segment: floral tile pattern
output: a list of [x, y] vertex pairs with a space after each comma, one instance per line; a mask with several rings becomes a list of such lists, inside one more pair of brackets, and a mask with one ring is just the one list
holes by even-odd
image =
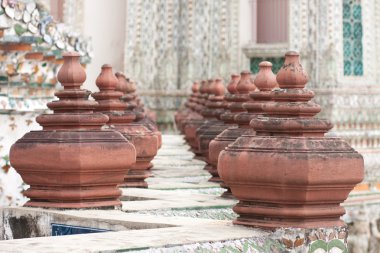
[[363, 68], [363, 46], [362, 39], [363, 35], [362, 18], [362, 13], [361, 0], [343, 0], [343, 46], [344, 68], [344, 76], [362, 76], [364, 71]]

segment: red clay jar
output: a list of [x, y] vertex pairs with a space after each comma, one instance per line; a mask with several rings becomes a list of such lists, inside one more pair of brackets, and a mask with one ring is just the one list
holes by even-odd
[[44, 130], [28, 132], [11, 147], [10, 160], [12, 165], [30, 187], [23, 193], [30, 199], [24, 206], [52, 208], [84, 208], [121, 206], [120, 198], [121, 192], [116, 186], [122, 183], [129, 167], [135, 162], [136, 152], [132, 144], [119, 133], [112, 130], [101, 130], [102, 126], [108, 121], [109, 117], [101, 113], [94, 113], [93, 110], [98, 106], [98, 102], [87, 100], [91, 92], [79, 88], [86, 79], [86, 73], [79, 62], [80, 54], [72, 52], [63, 54], [64, 63], [58, 74], [58, 79], [65, 89], [54, 93], [61, 100], [50, 102], [47, 106], [55, 113], [39, 115], [36, 120], [42, 126]]
[[226, 102], [224, 98], [225, 89], [221, 79], [216, 79], [214, 84], [210, 90], [214, 94], [209, 96], [209, 101], [207, 105], [214, 118], [206, 122], [200, 127], [197, 130], [197, 134], [199, 134], [199, 151], [204, 158], [206, 163], [204, 169], [208, 171], [212, 176], [208, 181], [220, 183], [221, 182], [216, 169], [214, 169], [210, 163], [209, 158], [209, 143], [219, 134], [226, 129], [232, 125], [227, 123], [223, 122], [220, 117], [224, 112], [226, 108]]
[[205, 100], [203, 109], [199, 112], [203, 117], [204, 120], [202, 124], [196, 129], [195, 138], [195, 154], [202, 157], [202, 160], [205, 160], [207, 158], [203, 155], [205, 154], [200, 149], [200, 137], [205, 131], [207, 129], [212, 125], [218, 123], [218, 118], [217, 120], [216, 115], [215, 108], [211, 106], [214, 102], [212, 100], [215, 96], [214, 92], [216, 87], [214, 78], [207, 81], [209, 82], [208, 83], [207, 90], [208, 95]]
[[310, 101], [315, 93], [304, 88], [307, 82], [307, 75], [299, 62], [299, 54], [295, 52], [288, 52], [285, 56], [285, 61], [276, 78], [280, 88], [271, 92], [272, 101], [264, 104], [262, 108], [267, 116], [254, 118], [251, 123], [257, 135], [245, 135], [239, 138], [220, 153], [218, 164], [218, 170], [222, 178], [231, 189], [233, 194], [240, 202], [232, 209], [240, 216], [233, 222], [236, 224], [271, 229], [283, 227], [302, 228], [336, 227], [345, 225], [339, 218], [346, 212], [341, 205], [355, 185], [363, 180], [364, 172], [363, 158], [342, 139], [333, 137], [324, 137], [325, 133], [333, 127], [329, 121], [313, 117], [320, 111], [320, 106]]
[[194, 114], [193, 105], [197, 98], [197, 96], [199, 92], [199, 84], [198, 82], [194, 82], [192, 86], [192, 92], [188, 99], [185, 103], [183, 108], [175, 113], [175, 121], [177, 128], [181, 131], [179, 132], [183, 133], [183, 128], [182, 121], [190, 117], [190, 116], [193, 112]]
[[147, 117], [144, 112], [144, 108], [140, 106], [143, 104], [141, 102], [138, 109], [138, 104], [136, 90], [136, 86], [133, 81], [129, 82], [124, 74], [120, 72], [115, 73], [115, 75], [118, 80], [118, 84], [116, 86], [116, 90], [123, 93], [121, 100], [128, 104], [127, 109], [129, 112], [133, 111], [136, 117], [134, 121], [139, 123], [145, 126], [157, 136], [158, 142], [158, 150], [162, 144], [162, 137], [161, 133], [158, 129], [157, 125], [154, 121]]
[[231, 191], [227, 185], [223, 181], [219, 176], [219, 173], [217, 168], [218, 158], [221, 151], [226, 147], [233, 142], [239, 137], [244, 134], [249, 134], [253, 132], [251, 128], [239, 126], [240, 127], [236, 127], [236, 116], [245, 111], [243, 107], [243, 103], [249, 99], [249, 92], [256, 89], [255, 85], [251, 82], [251, 73], [247, 71], [243, 71], [240, 76], [235, 74], [231, 76], [231, 81], [227, 87], [230, 93], [225, 98], [228, 102], [229, 111], [226, 111], [222, 116], [221, 114], [221, 119], [227, 124], [234, 124], [233, 126], [228, 128], [218, 135], [214, 140], [210, 142], [209, 153], [211, 168], [214, 173], [215, 181], [218, 180], [221, 182], [221, 187], [226, 189], [227, 191], [222, 194], [222, 197], [231, 198]]
[[199, 115], [199, 117], [195, 117], [185, 122], [184, 121], [184, 125], [185, 139], [190, 146], [191, 148], [190, 150], [195, 154], [195, 158], [197, 159], [204, 160], [199, 151], [198, 146], [198, 141], [196, 138], [196, 131], [207, 119], [203, 116], [202, 112], [206, 109], [205, 105], [207, 101], [207, 99], [209, 95], [209, 91], [208, 87], [210, 82], [204, 81], [203, 80], [201, 86], [200, 90], [201, 94], [199, 98], [198, 99], [198, 105], [196, 109]]
[[136, 150], [136, 162], [131, 166], [129, 171], [125, 175], [124, 182], [119, 184], [122, 187], [132, 187], [147, 188], [148, 184], [144, 180], [152, 175], [151, 174], [148, 169], [152, 167], [151, 161], [157, 153], [158, 143], [157, 136], [145, 126], [139, 123], [134, 122], [136, 116], [134, 112], [126, 109], [128, 105], [120, 100], [124, 93], [115, 90], [117, 86], [120, 87], [119, 81], [112, 71], [112, 67], [106, 64], [102, 66], [102, 69], [100, 74], [96, 80], [96, 84], [100, 91], [92, 94], [94, 98], [99, 104], [97, 107], [97, 111], [107, 114], [109, 118], [107, 125], [111, 128], [119, 132], [135, 146]]

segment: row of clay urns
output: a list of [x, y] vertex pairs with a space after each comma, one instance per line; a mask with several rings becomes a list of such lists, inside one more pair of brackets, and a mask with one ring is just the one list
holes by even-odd
[[[112, 74], [105, 77], [100, 77], [97, 83], [101, 89], [97, 98], [101, 103], [88, 99], [91, 92], [80, 88], [86, 78], [86, 73], [79, 61], [80, 54], [75, 52], [63, 54], [64, 62], [58, 74], [58, 79], [64, 88], [54, 94], [60, 99], [48, 103], [48, 107], [53, 113], [39, 115], [36, 120], [43, 128], [42, 130], [29, 132], [20, 139], [10, 148], [10, 163], [21, 176], [24, 182], [31, 186], [24, 193], [30, 200], [24, 205], [28, 206], [50, 208], [76, 208], [113, 207], [121, 205], [120, 197], [122, 192], [118, 189], [129, 169], [136, 161], [136, 150], [133, 144], [119, 132], [109, 128], [104, 129], [105, 124], [109, 124], [109, 120], [118, 116], [111, 112], [119, 109], [123, 110], [125, 105], [116, 100], [121, 94], [114, 92], [113, 87], [114, 83]], [[129, 121], [134, 115], [127, 115]], [[105, 66], [104, 70], [109, 72], [109, 68]], [[109, 112], [105, 114], [96, 111]]]
[[[339, 229], [345, 229], [345, 225], [340, 218], [346, 212], [341, 205], [355, 186], [363, 180], [364, 172], [364, 165], [362, 156], [349, 146], [347, 142], [339, 138], [323, 136], [334, 126], [327, 120], [314, 117], [321, 111], [321, 107], [312, 101], [314, 93], [304, 87], [308, 81], [308, 76], [300, 63], [299, 54], [295, 52], [287, 52], [284, 64], [276, 76], [276, 80], [280, 89], [270, 90], [276, 84], [273, 76], [269, 72], [270, 64], [264, 63], [260, 64], [261, 69], [267, 69], [256, 77], [255, 83], [260, 90], [250, 93], [251, 100], [242, 105], [249, 111], [234, 117], [239, 122], [239, 128], [243, 128], [249, 115], [256, 115], [250, 120], [251, 133], [244, 134], [222, 148], [218, 157], [217, 168], [220, 176], [227, 186], [231, 188], [232, 194], [239, 202], [233, 209], [239, 216], [233, 223], [243, 225], [271, 229], [288, 227], [317, 229], [321, 227]], [[217, 151], [217, 139], [211, 145]], [[222, 145], [221, 137], [218, 145]]]
[[184, 134], [183, 124], [183, 120], [192, 118], [194, 114], [195, 115], [198, 114], [195, 110], [195, 105], [196, 107], [198, 97], [200, 93], [199, 92], [199, 84], [196, 80], [193, 84], [191, 89], [192, 91], [191, 95], [190, 95], [182, 108], [181, 108], [176, 112], [174, 117], [177, 128], [180, 132], [182, 134]]
[[[241, 73], [241, 77], [238, 75], [231, 75], [231, 81], [227, 87], [229, 94], [225, 99], [229, 102], [228, 109], [221, 117], [226, 124], [235, 124], [235, 126], [230, 127], [218, 135], [210, 142], [209, 149], [210, 171], [213, 172], [214, 181], [221, 181], [221, 186], [227, 190], [222, 196], [225, 197], [231, 197], [231, 193], [230, 189], [219, 176], [217, 168], [219, 154], [223, 150], [230, 144], [234, 142], [237, 138], [243, 135], [254, 135], [255, 133], [253, 129], [249, 126], [249, 122], [255, 117], [259, 116], [262, 112], [261, 108], [262, 102], [262, 98], [272, 89], [277, 87], [276, 78], [271, 69], [272, 65], [270, 62], [261, 62], [259, 65], [260, 69], [253, 82], [247, 77], [248, 73], [244, 72]], [[257, 109], [254, 111], [250, 110], [253, 106]]]
[[139, 97], [136, 92], [136, 86], [134, 82], [129, 80], [123, 73], [119, 72], [115, 74], [118, 80], [118, 84], [116, 87], [117, 91], [123, 92], [123, 96], [120, 99], [128, 104], [127, 110], [131, 110], [135, 113], [136, 117], [135, 122], [142, 124], [155, 134], [158, 138], [158, 144], [160, 149], [162, 142], [162, 134], [158, 129], [157, 125], [155, 121], [155, 117], [152, 112], [151, 112], [145, 108], [143, 103]]
[[109, 116], [109, 120], [107, 124], [111, 129], [114, 129], [123, 134], [136, 148], [136, 162], [130, 168], [123, 182], [120, 186], [125, 187], [136, 187], [145, 188], [149, 186], [145, 180], [152, 175], [150, 170], [153, 166], [151, 162], [157, 153], [159, 146], [159, 134], [150, 130], [142, 120], [145, 116], [140, 110], [136, 112], [133, 99], [128, 100], [129, 104], [121, 99], [124, 96], [135, 97], [135, 89], [130, 89], [125, 76], [120, 73], [116, 76], [112, 71], [111, 65], [103, 65], [102, 70], [96, 81], [96, 84], [100, 91], [92, 95], [99, 104], [97, 110]]
[[182, 122], [182, 127], [185, 137], [186, 142], [188, 143], [191, 149], [190, 150], [194, 153], [196, 158], [201, 158], [198, 148], [198, 145], [196, 137], [196, 131], [206, 120], [201, 112], [204, 111], [206, 102], [210, 92], [208, 88], [210, 83], [207, 81], [202, 81], [199, 89], [199, 93], [195, 102], [194, 101], [193, 109], [194, 113], [190, 114], [188, 118], [184, 119]]
[[[207, 160], [208, 152], [208, 142], [212, 139], [211, 137], [225, 128], [219, 118], [224, 111], [225, 104], [223, 98], [224, 92], [224, 86], [221, 79], [211, 80], [206, 81], [202, 81], [199, 91], [199, 94], [193, 94], [195, 95], [191, 102], [186, 105], [190, 107], [191, 111], [182, 123], [185, 135], [185, 139], [191, 147], [191, 151], [195, 154], [195, 159]], [[216, 126], [210, 131], [205, 132], [211, 126]]]
[[[209, 100], [206, 104], [204, 116], [207, 117], [207, 112], [214, 117], [205, 122], [203, 125], [198, 128], [196, 132], [200, 153], [204, 158], [206, 162], [205, 168], [212, 176], [209, 181], [221, 183], [222, 186], [228, 190], [222, 195], [225, 197], [230, 197], [231, 193], [229, 189], [220, 178], [216, 166], [219, 153], [222, 146], [216, 141], [217, 146], [220, 146], [215, 150], [209, 150], [210, 144], [217, 136], [222, 140], [222, 144], [234, 141], [238, 136], [252, 132], [252, 131], [248, 124], [254, 115], [247, 115], [246, 110], [243, 106], [245, 103], [251, 100], [250, 95], [256, 88], [252, 80], [250, 71], [243, 71], [240, 76], [238, 75], [232, 75], [232, 79], [228, 86], [227, 85], [230, 94], [226, 94], [223, 98], [224, 88], [221, 81], [213, 83], [215, 85], [210, 87], [210, 89], [214, 94], [209, 96]], [[260, 66], [262, 67], [258, 75], [258, 80], [267, 72], [262, 63]], [[274, 75], [271, 71], [271, 66], [269, 66], [269, 71], [273, 80]]]
[[[243, 71], [240, 75], [232, 74], [231, 81], [227, 86], [228, 93], [224, 95], [224, 87], [220, 79], [210, 81], [208, 90], [211, 94], [208, 95], [208, 99], [200, 113], [206, 121], [196, 130], [195, 142], [198, 146], [199, 153], [200, 157], [206, 161], [205, 169], [212, 175], [209, 181], [221, 183], [222, 186], [228, 190], [222, 195], [225, 197], [230, 197], [231, 193], [229, 189], [223, 182], [219, 176], [217, 168], [218, 155], [226, 146], [234, 141], [243, 134], [255, 134], [249, 124], [250, 121], [259, 111], [248, 111], [244, 106], [247, 102], [252, 101], [253, 92], [256, 88], [253, 82], [249, 71]], [[276, 87], [275, 76], [271, 69], [272, 64], [268, 62], [262, 62], [260, 65], [260, 70], [254, 82], [258, 83], [260, 91], [271, 89]], [[186, 114], [187, 116], [194, 112], [194, 101], [196, 104], [197, 92], [197, 87], [193, 85], [193, 93], [186, 104], [187, 110]], [[252, 103], [260, 104], [257, 101]]]

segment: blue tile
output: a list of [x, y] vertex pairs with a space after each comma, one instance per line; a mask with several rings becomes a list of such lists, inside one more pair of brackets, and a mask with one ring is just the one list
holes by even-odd
[[343, 0], [343, 45], [344, 67], [344, 76], [362, 76], [364, 72], [363, 65], [363, 45], [362, 41], [363, 33], [362, 20], [362, 16], [361, 1]]
[[105, 232], [109, 232], [112, 230], [107, 230], [95, 228], [84, 227], [67, 225], [63, 224], [57, 224], [53, 223], [51, 224], [52, 232], [52, 236], [59, 236], [68, 235], [81, 234], [94, 233]]

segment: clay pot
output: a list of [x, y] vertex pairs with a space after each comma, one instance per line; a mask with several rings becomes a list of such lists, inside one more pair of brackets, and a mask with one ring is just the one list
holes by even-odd
[[54, 114], [44, 114], [37, 117], [37, 122], [42, 126], [43, 130], [29, 132], [11, 146], [10, 159], [12, 165], [21, 176], [25, 183], [31, 186], [23, 194], [30, 199], [25, 206], [53, 208], [78, 208], [111, 207], [122, 205], [119, 199], [121, 192], [116, 186], [123, 182], [127, 170], [135, 161], [136, 152], [132, 144], [119, 133], [112, 130], [101, 130], [102, 126], [108, 121], [109, 117], [101, 113], [93, 113], [94, 109], [98, 106], [97, 102], [87, 100], [91, 92], [79, 88], [86, 79], [86, 74], [79, 62], [80, 55], [76, 53], [67, 53], [63, 55], [64, 63], [58, 74], [58, 79], [65, 89], [55, 93], [59, 100], [48, 103], [48, 107], [53, 110]]
[[251, 119], [251, 116], [247, 113], [245, 107], [244, 109], [243, 104], [251, 99], [249, 95], [249, 93], [257, 89], [252, 80], [251, 78], [252, 76], [251, 72], [247, 71], [243, 71], [241, 74], [241, 78], [236, 87], [237, 91], [239, 94], [235, 96], [235, 98], [233, 102], [231, 102], [230, 107], [232, 111], [236, 111], [236, 113], [234, 117], [234, 123], [239, 125], [240, 128], [250, 128], [249, 124]]
[[[251, 124], [257, 135], [245, 135], [239, 138], [219, 154], [218, 169], [221, 177], [231, 189], [233, 195], [240, 201], [233, 209], [239, 216], [233, 223], [249, 226], [271, 229], [283, 227], [302, 228], [320, 228], [322, 223], [324, 228], [345, 225], [339, 218], [346, 212], [340, 205], [346, 198], [355, 185], [363, 180], [364, 168], [362, 156], [350, 147], [348, 143], [338, 138], [324, 137], [324, 133], [332, 128], [332, 124], [326, 120], [314, 118], [319, 106], [309, 101], [314, 94], [304, 88], [307, 81], [297, 53], [290, 52], [285, 55], [285, 63], [277, 76], [280, 89], [271, 92], [272, 102], [265, 103], [262, 108], [266, 116], [254, 118]], [[288, 72], [289, 67], [293, 69]]]
[[136, 162], [130, 166], [130, 170], [125, 174], [124, 181], [118, 186], [125, 187], [132, 187], [147, 188], [148, 184], [144, 180], [152, 175], [148, 170], [152, 167], [151, 161], [157, 153], [158, 143], [157, 136], [145, 126], [139, 123], [134, 122], [136, 115], [132, 110], [127, 110], [128, 105], [119, 99], [124, 95], [121, 91], [116, 91], [116, 87], [121, 87], [124, 85], [117, 82], [121, 81], [113, 74], [111, 65], [102, 65], [102, 69], [100, 74], [96, 80], [96, 84], [100, 91], [93, 94], [94, 99], [99, 103], [97, 110], [109, 116], [108, 126], [122, 134], [126, 138], [135, 146], [136, 152]]
[[210, 126], [216, 125], [220, 125], [221, 121], [217, 118], [223, 113], [224, 101], [223, 103], [224, 88], [221, 79], [213, 80], [213, 79], [208, 80], [208, 84], [207, 88], [208, 96], [205, 103], [203, 108], [200, 112], [204, 119], [205, 119], [203, 123], [196, 129], [195, 146], [196, 144], [195, 153], [203, 158], [202, 160], [206, 161], [208, 154], [208, 144], [207, 140], [204, 144], [201, 144], [200, 136], [204, 134], [208, 130]]
[[204, 160], [199, 150], [199, 141], [196, 137], [196, 132], [199, 127], [205, 122], [209, 119], [212, 118], [212, 114], [207, 117], [206, 119], [204, 115], [206, 108], [205, 104], [209, 95], [209, 91], [208, 87], [210, 83], [206, 81], [202, 81], [200, 89], [200, 95], [197, 102], [198, 106], [194, 109], [198, 112], [198, 116], [189, 119], [184, 122], [184, 127], [185, 139], [190, 146], [191, 147], [191, 151], [195, 154], [195, 158], [200, 160]]
[[199, 150], [200, 154], [205, 158], [206, 164], [204, 169], [208, 171], [212, 176], [209, 181], [214, 182], [221, 182], [216, 169], [213, 168], [209, 161], [209, 143], [219, 134], [226, 129], [232, 125], [230, 124], [226, 123], [221, 120], [220, 116], [224, 113], [226, 105], [224, 98], [225, 89], [221, 79], [216, 79], [213, 85], [209, 90], [214, 94], [209, 97], [209, 101], [206, 105], [213, 114], [214, 118], [207, 121], [201, 126], [197, 129], [196, 133], [199, 134]]
[[189, 97], [185, 104], [184, 108], [183, 108], [175, 113], [175, 122], [177, 127], [180, 131], [182, 134], [184, 131], [182, 123], [184, 120], [190, 117], [192, 113], [195, 113], [193, 107], [195, 101], [196, 101], [198, 93], [199, 93], [199, 84], [198, 82], [194, 82], [192, 86], [192, 93]]
[[[252, 93], [263, 94], [262, 90], [266, 90], [272, 88], [267, 85], [260, 85], [260, 91], [254, 92], [255, 87], [250, 78], [248, 80], [248, 73], [245, 71], [243, 83], [237, 82], [238, 78], [234, 75], [231, 76], [231, 82], [227, 88], [230, 90], [231, 94], [226, 98], [230, 103], [232, 110], [224, 114], [222, 117], [226, 122], [231, 122], [239, 125], [236, 128], [236, 125], [225, 130], [212, 141], [210, 143], [210, 162], [214, 170], [217, 170], [218, 157], [221, 151], [225, 149], [228, 145], [232, 143], [239, 137], [246, 134], [251, 135], [256, 133], [249, 126], [249, 120], [258, 115], [258, 112], [242, 112], [245, 108], [246, 101], [251, 101], [247, 95], [247, 91], [251, 91], [250, 95], [251, 97]], [[260, 66], [260, 70], [258, 74], [259, 78], [265, 82], [269, 82], [272, 80], [272, 76], [267, 75], [267, 70], [262, 63]], [[222, 197], [231, 198], [232, 196], [230, 188], [220, 179], [221, 183], [221, 187], [225, 188], [227, 191], [223, 193]], [[240, 86], [240, 90], [241, 94], [235, 94], [238, 92], [237, 87], [238, 83]], [[264, 78], [261, 78], [263, 75], [265, 71]], [[269, 63], [271, 68], [272, 65]], [[219, 173], [217, 173], [218, 177]]]
[[139, 102], [139, 99], [136, 93], [136, 87], [133, 81], [129, 82], [123, 73], [119, 72], [115, 74], [117, 78], [119, 83], [116, 87], [116, 90], [123, 92], [124, 94], [121, 99], [121, 100], [128, 103], [127, 111], [133, 111], [136, 116], [134, 122], [138, 123], [146, 127], [156, 135], [158, 142], [158, 149], [161, 148], [162, 142], [162, 134], [158, 129], [157, 125], [151, 118], [146, 115], [142, 102]]

